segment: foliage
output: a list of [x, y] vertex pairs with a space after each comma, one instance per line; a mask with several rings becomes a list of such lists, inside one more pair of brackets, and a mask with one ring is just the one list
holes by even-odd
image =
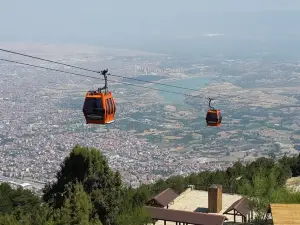
[[289, 204], [300, 204], [300, 192], [291, 192], [285, 188], [281, 188], [272, 192], [270, 196], [270, 202], [274, 203]]
[[93, 205], [90, 196], [85, 192], [82, 184], [78, 183], [73, 184], [69, 183], [67, 187], [66, 194], [65, 192], [66, 197], [62, 207], [61, 207], [56, 215], [56, 225], [69, 225], [76, 224], [89, 225], [93, 224], [94, 225], [98, 225], [103, 224], [99, 220], [91, 217], [92, 213]]
[[133, 208], [130, 208], [124, 212], [117, 216], [116, 220], [116, 224], [119, 225], [128, 225], [128, 224], [132, 225], [136, 225], [147, 224], [150, 222], [151, 222], [151, 218], [148, 213], [147, 213], [143, 207], [137, 207]]
[[18, 222], [15, 218], [15, 217], [9, 214], [5, 215], [0, 215], [0, 225], [18, 225]]
[[119, 212], [122, 183], [120, 175], [118, 172], [114, 172], [110, 169], [106, 160], [100, 152], [94, 148], [90, 149], [76, 145], [70, 154], [64, 161], [61, 166], [61, 170], [56, 174], [57, 181], [46, 186], [43, 192], [44, 192], [43, 199], [55, 208], [61, 208], [66, 197], [65, 193], [67, 189], [67, 185], [78, 182], [82, 183], [86, 193], [91, 196], [91, 200], [93, 205], [93, 213], [94, 217], [99, 216], [101, 221], [105, 224], [112, 224]]
[[23, 188], [18, 188], [14, 191], [9, 184], [3, 183], [1, 184], [0, 185], [0, 213], [11, 213], [16, 209], [26, 213], [31, 211], [33, 207], [34, 208], [37, 207], [41, 203], [40, 199], [31, 192], [32, 191], [26, 190], [21, 189]]
[[56, 174], [57, 182], [50, 183], [45, 186], [42, 200], [31, 192], [21, 188], [13, 189], [7, 184], [0, 184], [0, 224], [15, 225], [23, 224], [44, 225], [80, 224], [87, 225], [123, 225], [128, 224], [137, 225], [150, 223], [151, 219], [142, 206], [153, 196], [170, 187], [178, 193], [183, 192], [188, 185], [194, 185], [197, 190], [207, 190], [212, 183], [222, 184], [224, 193], [236, 193], [247, 196], [251, 201], [251, 206], [258, 216], [256, 220], [260, 221], [269, 203], [300, 203], [300, 193], [292, 193], [284, 187], [286, 180], [292, 176], [300, 175], [300, 157], [284, 157], [277, 161], [269, 158], [261, 158], [245, 165], [237, 161], [233, 166], [224, 171], [204, 171], [184, 177], [180, 176], [173, 176], [165, 180], [159, 180], [155, 183], [150, 185], [142, 185], [136, 189], [123, 186], [119, 172], [112, 171], [103, 155], [97, 150], [76, 145], [70, 154], [63, 162], [60, 171]]

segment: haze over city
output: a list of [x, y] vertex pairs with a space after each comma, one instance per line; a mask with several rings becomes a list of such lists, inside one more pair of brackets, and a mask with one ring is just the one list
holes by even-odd
[[[0, 45], [9, 49], [98, 70], [108, 68], [115, 74], [151, 81], [157, 81], [193, 89], [199, 98], [190, 98], [147, 89], [115, 84], [114, 78], [109, 78], [109, 83], [117, 102], [116, 123], [108, 128], [84, 125], [82, 110], [85, 91], [104, 84], [98, 81], [1, 62], [2, 73], [1, 92], [2, 115], [5, 119], [0, 123], [3, 164], [9, 161], [2, 173], [8, 177], [33, 179], [45, 182], [52, 179], [61, 161], [69, 152], [73, 145], [78, 143], [99, 148], [108, 156], [113, 168], [121, 170], [127, 182], [149, 182], [176, 174], [186, 174], [206, 168], [224, 169], [237, 160], [248, 161], [260, 156], [273, 155], [279, 157], [285, 154], [295, 155], [299, 149], [297, 119], [300, 115], [292, 108], [287, 108], [299, 103], [298, 73], [299, 69], [297, 62], [300, 53], [298, 21], [300, 21], [300, 1], [257, 1], [210, 1], [192, 0], [188, 1], [166, 0], [140, 1], [136, 0], [120, 1], [52, 1], [44, 2], [35, 0], [25, 1], [1, 1], [0, 14]], [[203, 123], [207, 107], [207, 98], [216, 95], [216, 104], [225, 112], [223, 125], [220, 129], [208, 130]], [[37, 61], [0, 52], [3, 58], [41, 64]], [[46, 109], [53, 113], [45, 115], [48, 120], [40, 121], [40, 113]], [[22, 108], [14, 110], [15, 100], [23, 102]], [[40, 93], [47, 93], [47, 104], [39, 97]], [[168, 92], [177, 90], [164, 87]], [[29, 91], [24, 97], [24, 88]], [[66, 92], [58, 92], [59, 87]], [[37, 90], [33, 95], [29, 90]], [[177, 166], [178, 162], [182, 163], [182, 167]], [[34, 105], [34, 110], [27, 110]], [[128, 80], [115, 78], [119, 81]]]
[[[101, 1], [91, 0], [87, 2], [66, 0], [62, 1], [56, 0], [49, 2], [35, 0], [25, 1], [10, 0], [1, 2], [0, 15], [0, 22], [1, 32], [0, 41], [10, 41], [52, 43], [63, 43], [68, 44], [75, 43], [101, 45], [107, 45], [115, 47], [129, 47], [137, 49], [144, 49], [158, 51], [176, 51], [175, 46], [187, 53], [196, 45], [214, 51], [220, 47], [237, 48], [249, 41], [261, 42], [260, 46], [273, 44], [284, 49], [282, 40], [295, 41], [299, 36], [298, 22], [300, 18], [300, 2], [295, 0], [240, 1], [236, 0], [220, 1], [212, 1], [192, 0], [187, 2], [178, 0], [150, 1], [129, 0], [125, 1]], [[224, 34], [222, 36], [206, 36], [212, 33]], [[190, 45], [184, 43], [193, 41]]]

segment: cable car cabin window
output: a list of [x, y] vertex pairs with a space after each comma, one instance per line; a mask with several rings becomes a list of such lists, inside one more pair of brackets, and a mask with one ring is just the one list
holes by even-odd
[[218, 122], [218, 117], [217, 113], [207, 113], [206, 120], [209, 121]]
[[86, 98], [84, 105], [84, 109], [86, 110], [86, 113], [95, 113], [95, 109], [103, 109], [102, 100], [101, 98]]
[[112, 101], [114, 109], [114, 115], [116, 112], [116, 107], [114, 99], [112, 99]]
[[113, 112], [113, 108], [111, 100], [111, 98], [109, 98], [108, 101], [108, 103], [110, 107], [110, 114], [114, 113]]
[[84, 105], [84, 113], [86, 113], [88, 118], [93, 119], [103, 119], [104, 115], [104, 111], [102, 103], [102, 99], [100, 98], [86, 98]]
[[113, 110], [111, 112], [113, 115], [115, 110], [112, 98], [109, 99], [111, 105], [111, 109]]
[[109, 100], [111, 99], [106, 99], [106, 103], [108, 111], [108, 114], [111, 114], [112, 112], [112, 107]]
[[114, 114], [115, 110], [115, 109], [112, 98], [107, 99], [109, 100], [109, 103], [111, 107], [111, 114]]

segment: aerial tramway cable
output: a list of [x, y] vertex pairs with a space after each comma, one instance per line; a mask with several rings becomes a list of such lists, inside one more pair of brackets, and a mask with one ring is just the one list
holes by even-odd
[[[0, 48], [0, 51], [18, 55], [35, 59], [66, 66], [91, 72], [97, 73], [101, 73], [101, 71], [98, 71], [85, 68], [54, 61], [21, 53], [13, 51]], [[19, 62], [12, 60], [4, 59], [0, 59], [2, 61], [10, 62], [33, 67], [65, 73], [78, 76], [90, 78], [95, 79], [100, 79], [99, 77], [95, 77], [78, 73], [65, 71], [46, 67], [29, 64], [27, 63]], [[111, 80], [111, 82], [118, 83], [144, 88], [146, 88], [158, 91], [167, 92], [169, 93], [183, 95], [189, 97], [203, 97], [203, 94], [199, 95], [192, 95], [184, 93], [177, 92], [166, 90], [140, 85], [130, 83], [121, 81]], [[134, 78], [126, 77], [120, 75], [110, 74], [110, 76], [114, 76], [126, 79], [139, 81], [147, 83], [155, 84], [182, 89], [194, 91], [200, 91], [196, 89], [187, 88], [179, 86], [171, 85], [158, 82], [147, 81]], [[219, 93], [217, 98], [222, 97], [235, 97], [237, 96], [229, 95], [225, 95], [221, 93]], [[283, 105], [278, 107], [284, 107], [299, 107], [299, 105]], [[208, 92], [203, 92], [206, 93]]]
[[[51, 68], [47, 67], [30, 64], [6, 59], [0, 58], [0, 61], [3, 61], [13, 63], [37, 68], [42, 69], [58, 72], [69, 74], [77, 76], [85, 77], [94, 79], [98, 79], [103, 80], [102, 78], [98, 77], [91, 76], [78, 73], [72, 72], [56, 69]], [[182, 95], [189, 97], [200, 97], [200, 95], [192, 95], [184, 93], [170, 91], [156, 88], [154, 88], [146, 86], [134, 84], [122, 81], [110, 80], [112, 82], [116, 83], [120, 83], [128, 85], [133, 86], [159, 91], [165, 92]]]
[[[55, 61], [50, 60], [21, 53], [0, 48], [0, 51], [9, 53], [22, 56], [40, 60], [69, 67], [78, 69], [86, 71], [100, 74], [104, 75], [105, 81], [105, 87], [107, 90], [107, 78], [106, 74], [108, 70], [100, 71], [93, 70], [81, 67]], [[64, 73], [82, 77], [95, 79], [99, 79], [103, 80], [99, 77], [97, 77], [86, 75], [79, 73], [72, 72], [41, 66], [6, 59], [0, 58], [0, 61], [3, 61], [32, 67]], [[121, 81], [112, 80], [112, 82], [125, 84], [128, 85], [144, 88], [146, 88], [158, 91], [166, 92], [174, 94], [178, 94], [183, 95], [189, 97], [199, 97], [202, 95], [194, 95], [183, 93], [171, 91], [145, 86], [129, 83]], [[171, 87], [193, 91], [198, 91], [200, 90], [171, 85], [158, 82], [147, 81], [134, 78], [121, 76], [122, 75], [108, 74], [111, 76], [119, 77], [125, 79], [133, 80], [148, 83]], [[210, 118], [210, 120], [214, 119], [217, 120], [213, 123], [220, 125], [222, 118], [220, 110], [216, 110], [211, 107], [207, 114], [206, 119], [208, 122], [208, 115], [213, 116], [211, 115], [215, 115], [216, 118]], [[286, 106], [289, 107], [299, 107], [297, 106]], [[231, 97], [235, 97], [233, 96], [228, 96]], [[224, 96], [223, 93], [222, 96]], [[112, 100], [112, 95], [111, 98]]]
[[[116, 109], [114, 101], [111, 92], [107, 92], [107, 74], [108, 70], [98, 72], [104, 75], [105, 85], [103, 88], [98, 89], [98, 91], [87, 92], [83, 108], [84, 115], [87, 123], [96, 124], [108, 124], [114, 122], [115, 109]], [[27, 66], [59, 72], [65, 73], [69, 74], [83, 77], [96, 79], [100, 79], [99, 77], [95, 77], [81, 74], [80, 73], [70, 72], [62, 70], [41, 66], [5, 59], [0, 58], [0, 61], [3, 61]], [[146, 88], [158, 91], [168, 92], [174, 94], [178, 94], [190, 97], [200, 97], [200, 95], [193, 95], [165, 90], [149, 87], [134, 84], [121, 81], [112, 81], [115, 82], [122, 83], [128, 85], [139, 87]], [[209, 121], [207, 115], [206, 117], [207, 125], [212, 122], [216, 118], [210, 118]], [[221, 123], [218, 113], [216, 117], [218, 123], [218, 127]], [[92, 108], [91, 109], [92, 105], [96, 105], [101, 108]], [[101, 93], [101, 89], [105, 89], [105, 94]], [[206, 115], [212, 114], [209, 110]], [[96, 109], [98, 110], [96, 115], [95, 112]], [[150, 82], [144, 81], [148, 83], [154, 83]], [[66, 64], [65, 66], [71, 66]], [[97, 71], [93, 71], [91, 72], [95, 72]]]
[[[100, 71], [98, 71], [81, 67], [68, 64], [55, 61], [46, 59], [39, 57], [34, 56], [22, 53], [4, 49], [0, 48], [0, 51], [22, 56], [40, 60], [48, 62], [65, 66], [82, 70], [95, 73], [100, 73]], [[159, 82], [147, 81], [135, 78], [127, 77], [119, 75], [111, 74], [109, 75], [125, 79], [133, 80], [142, 82], [156, 84], [160, 85], [165, 86], [182, 89], [193, 91], [200, 91], [196, 89], [195, 89], [178, 86], [174, 85], [166, 84]]]
[[[68, 64], [55, 61], [42, 58], [18, 52], [0, 48], [0, 51], [9, 53], [22, 56], [40, 60], [60, 65], [66, 66], [72, 68], [80, 69], [86, 71], [100, 74], [101, 72], [102, 71], [98, 71], [81, 67]], [[152, 84], [156, 84], [169, 87], [170, 87], [198, 92], [199, 92], [199, 89], [195, 89], [183, 87], [181, 86], [171, 85], [159, 82], [147, 81], [129, 77], [121, 76], [122, 75], [108, 74], [111, 76], [119, 77], [125, 79], [133, 80], [147, 83]], [[183, 95], [187, 97], [203, 97], [203, 95], [194, 95], [183, 93], [166, 90], [140, 85], [130, 83], [121, 81], [111, 80], [110, 79], [111, 82], [124, 84], [144, 88], [165, 92], [176, 94]], [[89, 78], [98, 79], [100, 78], [81, 74], [72, 72], [65, 71], [57, 69], [47, 68], [49, 67], [38, 66], [30, 64], [4, 59], [0, 59], [0, 60], [8, 62], [16, 63], [20, 64], [34, 67], [44, 69], [75, 75]], [[218, 96], [227, 97], [232, 97], [234, 96], [228, 95], [226, 95], [219, 93]]]

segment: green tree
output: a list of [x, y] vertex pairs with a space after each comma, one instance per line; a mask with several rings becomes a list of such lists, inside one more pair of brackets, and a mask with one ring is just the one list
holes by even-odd
[[151, 223], [151, 218], [144, 208], [142, 207], [136, 207], [138, 208], [133, 208], [129, 209], [125, 212], [124, 212], [117, 216], [116, 223], [118, 225], [138, 225], [147, 224]]
[[240, 192], [244, 192], [247, 197], [251, 200], [250, 207], [256, 214], [256, 218], [257, 222], [262, 220], [268, 205], [268, 177], [265, 177], [262, 172], [257, 174], [256, 173], [252, 183], [248, 182], [245, 182], [242, 186], [242, 191]]
[[26, 212], [31, 212], [33, 208], [35, 208], [39, 206], [41, 202], [41, 200], [30, 191], [22, 188], [12, 189], [10, 185], [6, 183], [2, 183], [1, 185], [0, 183], [0, 213], [11, 213], [15, 210], [17, 209], [23, 212], [28, 213]]
[[61, 166], [61, 170], [56, 174], [57, 181], [51, 184], [48, 184], [43, 191], [44, 192], [43, 199], [56, 208], [62, 208], [65, 197], [64, 193], [66, 192], [66, 185], [70, 183], [75, 184], [77, 181], [83, 184], [85, 192], [91, 196], [93, 206], [93, 215], [98, 214], [101, 220], [104, 224], [112, 224], [120, 210], [122, 184], [120, 174], [111, 170], [104, 156], [97, 150], [93, 148], [91, 149], [77, 145], [76, 145], [68, 157], [64, 161]]
[[[159, 193], [169, 187], [168, 186], [168, 185], [165, 180], [161, 179], [158, 180], [158, 181], [153, 184], [151, 188], [152, 194], [157, 194]], [[145, 187], [144, 188], [144, 189], [147, 188], [145, 189], [150, 188], [146, 185], [142, 186], [141, 188]]]
[[295, 161], [293, 165], [292, 166], [292, 172], [294, 176], [300, 176], [300, 153], [296, 159], [295, 157]]
[[167, 186], [173, 189], [174, 191], [178, 193], [182, 193], [185, 189], [187, 185], [185, 182], [186, 182], [186, 181], [183, 176], [173, 176], [169, 178], [166, 181]]
[[1, 215], [0, 213], [0, 225], [19, 225], [18, 221], [17, 221], [13, 215], [5, 214], [7, 215]]
[[91, 217], [93, 205], [91, 199], [88, 195], [84, 190], [83, 185], [79, 183], [73, 184], [70, 183], [67, 187], [66, 194], [65, 192], [66, 198], [61, 209], [59, 211], [58, 215], [56, 215], [56, 225], [73, 225], [77, 224], [84, 225], [100, 225], [101, 221]]
[[42, 205], [36, 206], [32, 208], [30, 212], [26, 211], [24, 211], [20, 208], [16, 208], [13, 213], [13, 214], [19, 223], [19, 224], [26, 225], [52, 225], [53, 220], [52, 215], [52, 209], [47, 206], [49, 205], [43, 204]]
[[9, 184], [5, 183], [1, 183], [0, 186], [0, 212], [3, 213], [9, 213], [13, 211], [13, 203], [11, 198], [13, 191]]
[[186, 177], [178, 176], [173, 176], [165, 180], [160, 180], [150, 185], [143, 185], [135, 189], [122, 186], [120, 174], [111, 170], [105, 158], [98, 150], [76, 145], [61, 166], [61, 170], [56, 174], [57, 181], [46, 185], [44, 189], [43, 204], [40, 198], [29, 191], [21, 188], [13, 189], [7, 184], [0, 184], [0, 225], [60, 225], [64, 224], [71, 225], [79, 224], [88, 225], [123, 225], [128, 224], [137, 225], [150, 223], [151, 219], [143, 207], [149, 199], [167, 188], [172, 188], [179, 193], [185, 190], [188, 184], [195, 185], [195, 189], [206, 190], [213, 183], [223, 185], [223, 192], [237, 192], [248, 197], [251, 201], [251, 207], [256, 213], [258, 222], [262, 218], [269, 203], [300, 203], [300, 194], [288, 191], [284, 186], [287, 179], [293, 175], [300, 175], [300, 157], [284, 157], [277, 162], [272, 159], [260, 158], [246, 165], [237, 162], [225, 171], [205, 171], [192, 174]]

